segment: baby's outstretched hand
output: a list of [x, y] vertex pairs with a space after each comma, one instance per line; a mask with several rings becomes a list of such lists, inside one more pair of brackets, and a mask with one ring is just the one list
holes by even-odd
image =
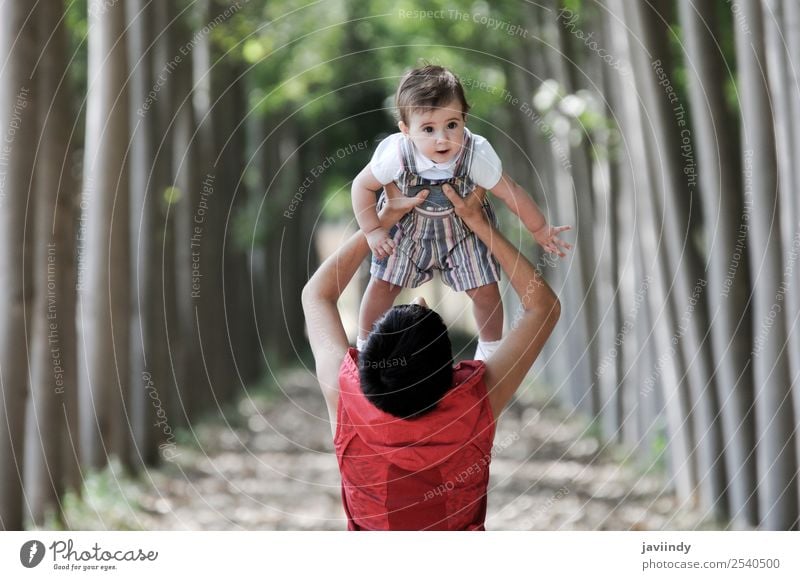
[[564, 250], [572, 249], [572, 245], [562, 240], [558, 236], [559, 233], [570, 230], [571, 226], [566, 225], [553, 227], [546, 224], [538, 230], [533, 232], [533, 236], [537, 242], [548, 252], [558, 254], [561, 258], [566, 256]]
[[381, 259], [387, 258], [389, 256], [394, 252], [395, 247], [395, 243], [388, 235], [386, 230], [380, 226], [365, 234], [370, 248], [376, 258]]

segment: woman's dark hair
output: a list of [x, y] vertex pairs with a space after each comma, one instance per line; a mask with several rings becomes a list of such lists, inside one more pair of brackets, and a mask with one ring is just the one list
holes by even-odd
[[446, 325], [436, 311], [419, 305], [409, 304], [394, 307], [375, 323], [363, 349], [359, 354], [359, 368], [361, 388], [368, 400], [383, 411], [400, 418], [407, 419], [418, 417], [434, 409], [441, 398], [452, 387], [453, 375], [453, 362], [452, 349]]
[[456, 75], [444, 67], [429, 64], [409, 71], [403, 77], [396, 92], [395, 103], [399, 119], [408, 126], [409, 122], [409, 113], [417, 111], [427, 111], [434, 108], [442, 107], [454, 100], [460, 101], [464, 117], [471, 108], [467, 102], [462, 84]]

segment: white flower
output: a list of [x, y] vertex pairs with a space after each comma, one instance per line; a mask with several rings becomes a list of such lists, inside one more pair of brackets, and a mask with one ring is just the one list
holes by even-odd
[[536, 109], [542, 112], [550, 110], [552, 108], [559, 97], [560, 89], [558, 82], [552, 79], [545, 80], [536, 93], [533, 98], [533, 103]]
[[559, 110], [565, 115], [575, 118], [579, 117], [586, 109], [587, 102], [579, 96], [575, 95], [568, 95], [562, 99], [559, 104]]

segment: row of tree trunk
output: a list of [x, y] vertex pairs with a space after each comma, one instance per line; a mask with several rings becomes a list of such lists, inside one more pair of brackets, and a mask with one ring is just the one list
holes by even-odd
[[[252, 273], [260, 273], [260, 284], [266, 284], [267, 257], [234, 244], [233, 217], [249, 193], [243, 182], [246, 140], [242, 120], [248, 108], [241, 63], [223, 53], [206, 26], [231, 6], [221, 2], [164, 2], [149, 0], [89, 1], [88, 10], [88, 73], [85, 101], [69, 75], [69, 44], [62, 0], [42, 0], [37, 3], [5, 2], [0, 9], [0, 126], [3, 130], [1, 150], [0, 249], [0, 418], [0, 529], [16, 529], [62, 516], [61, 499], [67, 490], [79, 491], [86, 470], [103, 468], [113, 456], [131, 473], [174, 457], [177, 431], [204, 415], [221, 413], [222, 406], [258, 377], [265, 357], [252, 311], [263, 296], [262, 285], [253, 290]], [[275, 167], [296, 153], [285, 148], [293, 126], [289, 123], [263, 147]], [[292, 295], [286, 311], [300, 312], [298, 291], [306, 272], [290, 267]], [[294, 329], [271, 333], [273, 344], [288, 357], [287, 334], [302, 337], [302, 321], [294, 321]], [[262, 326], [283, 316], [279, 305], [260, 305]]]
[[[565, 95], [583, 90], [596, 97], [613, 123], [610, 132], [571, 119], [582, 139], [553, 139], [528, 119], [524, 125], [538, 172], [548, 173], [552, 189], [541, 194], [554, 222], [575, 224], [576, 252], [548, 275], [559, 284], [565, 313], [538, 369], [564, 401], [594, 417], [607, 441], [622, 441], [648, 465], [666, 458], [671, 486], [686, 503], [738, 528], [797, 529], [800, 449], [796, 436], [800, 415], [798, 320], [800, 206], [800, 86], [796, 69], [798, 9], [796, 2], [747, 0], [730, 4], [658, 0], [646, 3], [604, 0], [585, 3], [578, 18], [556, 0], [528, 12], [529, 27], [537, 32], [527, 51], [545, 55], [545, 60], [515, 73], [517, 86], [529, 92], [545, 78], [555, 79]], [[725, 46], [725, 31], [733, 30], [735, 48]], [[569, 171], [564, 170], [563, 149], [569, 150]], [[558, 115], [545, 111], [541, 118], [552, 121]], [[735, 89], [735, 103], [725, 94]]]

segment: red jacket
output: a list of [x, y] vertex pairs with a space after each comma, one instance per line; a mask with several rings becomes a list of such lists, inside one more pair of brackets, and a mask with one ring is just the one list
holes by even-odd
[[334, 443], [342, 479], [342, 496], [350, 530], [483, 530], [486, 511], [486, 495], [495, 425], [483, 378], [486, 366], [480, 361], [464, 361], [454, 367], [454, 385], [431, 412], [417, 419], [402, 420], [381, 411], [365, 397], [360, 387], [356, 349], [350, 348], [344, 359], [339, 372], [340, 392]]

